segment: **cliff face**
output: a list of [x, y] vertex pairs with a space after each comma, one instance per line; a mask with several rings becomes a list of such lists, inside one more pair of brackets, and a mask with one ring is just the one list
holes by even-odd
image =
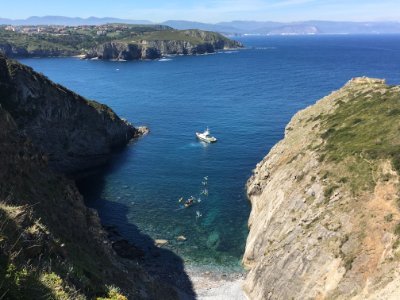
[[399, 199], [400, 141], [399, 137], [400, 87], [387, 86], [382, 80], [358, 78], [351, 81], [344, 87], [321, 100], [314, 105], [296, 114], [286, 128], [285, 136], [257, 166], [247, 185], [248, 194], [252, 207], [249, 223], [250, 232], [247, 241], [243, 262], [250, 270], [245, 283], [245, 290], [251, 299], [362, 299], [379, 297], [398, 299], [400, 292], [399, 286], [400, 276], [398, 270], [400, 263], [400, 217], [398, 203]]
[[[95, 211], [87, 208], [74, 182], [63, 176], [60, 171], [75, 171], [85, 169], [104, 162], [112, 147], [123, 145], [137, 133], [136, 129], [120, 119], [107, 107], [95, 102], [89, 102], [60, 86], [56, 85], [31, 69], [1, 56], [0, 64], [0, 298], [9, 299], [93, 299], [97, 296], [108, 296], [112, 299], [126, 299], [120, 291], [130, 299], [178, 299], [178, 293], [174, 282], [162, 280], [151, 274], [141, 258], [145, 253], [121, 238], [109, 240]], [[166, 254], [152, 244], [147, 249], [160, 256]], [[170, 253], [172, 262], [179, 267], [181, 261]], [[178, 269], [181, 278], [185, 274], [183, 270]]]
[[0, 44], [0, 53], [1, 53], [9, 57], [51, 57], [68, 56], [72, 56], [80, 54], [79, 50], [73, 51], [75, 50], [67, 50], [63, 49], [63, 50], [55, 48], [53, 49], [29, 49], [29, 47], [16, 46], [9, 43]]
[[136, 42], [109, 42], [101, 45], [87, 52], [84, 58], [113, 59], [131, 60], [142, 59], [156, 59], [166, 55], [191, 55], [213, 53], [219, 50], [244, 47], [240, 43], [223, 37], [223, 36], [207, 32], [195, 30], [187, 30], [182, 32], [183, 35], [187, 36], [188, 40], [148, 40], [144, 39]]
[[[169, 299], [176, 299], [177, 295], [174, 289], [151, 277], [141, 268], [133, 264], [125, 266], [115, 254], [101, 226], [96, 212], [86, 207], [82, 198], [73, 182], [53, 173], [48, 169], [46, 156], [41, 153], [18, 128], [12, 117], [0, 106], [0, 248], [0, 294], [7, 299], [90, 299], [97, 295], [106, 295], [108, 286], [117, 286], [131, 299], [156, 299], [161, 295]], [[108, 292], [115, 295], [119, 293], [117, 289], [112, 289]], [[127, 299], [122, 297], [117, 299]]]
[[138, 131], [129, 123], [120, 119], [110, 108], [94, 101], [89, 101], [65, 88], [50, 81], [42, 75], [37, 73], [28, 67], [0, 56], [0, 103], [11, 115], [19, 128], [31, 138], [35, 145], [48, 155], [49, 163], [52, 168], [63, 173], [71, 173], [80, 172], [104, 164], [107, 160], [113, 148], [127, 144], [129, 140], [138, 135]]

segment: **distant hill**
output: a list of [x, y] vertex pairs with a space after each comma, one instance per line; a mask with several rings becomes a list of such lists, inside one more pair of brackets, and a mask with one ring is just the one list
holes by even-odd
[[100, 25], [110, 23], [140, 24], [152, 24], [152, 22], [147, 20], [134, 20], [114, 18], [105, 17], [105, 18], [90, 17], [88, 18], [71, 17], [55, 16], [45, 16], [41, 17], [33, 16], [26, 19], [19, 19], [15, 20], [3, 18], [0, 18], [0, 24], [5, 25], [63, 25], [67, 26], [88, 25]]
[[[400, 33], [400, 22], [349, 22], [327, 21], [317, 21], [315, 20], [296, 22], [246, 21], [238, 20], [228, 22], [208, 23], [180, 20], [169, 20], [161, 23], [180, 30], [195, 29], [218, 32], [227, 35], [242, 35], [246, 34], [269, 35], [298, 34], [298, 35], [307, 34], [391, 34]], [[148, 20], [136, 20], [113, 18], [109, 17], [101, 18], [94, 17], [84, 18], [77, 18], [58, 16], [44, 16], [42, 17], [30, 17], [26, 19], [15, 20], [3, 18], [0, 18], [0, 25], [61, 25], [69, 26], [84, 25], [98, 25], [110, 23], [141, 24], [157, 24]]]
[[387, 34], [400, 33], [400, 22], [345, 22], [321, 21], [287, 22], [289, 23], [277, 22], [240, 21], [222, 22], [214, 24], [202, 23], [179, 20], [170, 20], [161, 24], [167, 25], [182, 30], [196, 28], [206, 30], [214, 31], [230, 35], [257, 34], [262, 35], [285, 34], [371, 34]]
[[333, 34], [336, 33], [341, 34], [345, 33], [350, 34], [359, 34], [376, 33], [387, 34], [400, 33], [400, 22], [343, 22], [321, 21], [309, 21], [305, 22], [297, 23], [297, 24], [313, 26], [317, 27], [321, 33]]
[[229, 34], [237, 33], [241, 33], [239, 28], [229, 25], [225, 25], [222, 23], [215, 24], [207, 23], [196, 22], [181, 20], [169, 20], [162, 23], [160, 24], [165, 25], [181, 30], [192, 29], [197, 29], [209, 31], [214, 31], [222, 33], [231, 33]]

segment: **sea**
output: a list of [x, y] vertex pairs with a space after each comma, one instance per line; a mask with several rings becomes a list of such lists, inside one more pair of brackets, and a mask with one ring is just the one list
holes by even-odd
[[[386, 79], [389, 84], [400, 84], [400, 35], [318, 35], [314, 36], [252, 36], [236, 38], [247, 47], [240, 50], [222, 51], [212, 55], [167, 57], [160, 60], [126, 62], [82, 60], [75, 58], [36, 58], [19, 60], [52, 79], [83, 96], [107, 104], [120, 116], [138, 126], [144, 125], [149, 127], [151, 133], [132, 142], [124, 149], [114, 154], [110, 164], [79, 184], [87, 205], [97, 210], [103, 224], [114, 228], [125, 238], [140, 247], [150, 238], [167, 240], [165, 247], [181, 257], [186, 265], [222, 270], [226, 272], [241, 272], [241, 261], [248, 232], [247, 223], [251, 207], [246, 195], [246, 183], [256, 165], [284, 135], [284, 128], [294, 114], [341, 87], [353, 77], [366, 76]], [[204, 131], [207, 127], [219, 141], [213, 144], [205, 144], [196, 139], [195, 133]], [[191, 196], [196, 203], [186, 209], [182, 204]]]

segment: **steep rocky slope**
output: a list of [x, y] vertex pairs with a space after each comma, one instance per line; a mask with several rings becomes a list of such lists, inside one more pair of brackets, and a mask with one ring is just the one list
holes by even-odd
[[[113, 147], [126, 144], [128, 140], [138, 134], [138, 130], [120, 119], [108, 108], [95, 102], [90, 102], [55, 84], [31, 69], [16, 62], [0, 56], [0, 289], [0, 299], [92, 299], [98, 296], [108, 296], [112, 299], [161, 299], [178, 299], [177, 283], [160, 278], [142, 259], [144, 252], [121, 238], [110, 240], [100, 224], [97, 212], [86, 207], [74, 182], [59, 172], [79, 171], [103, 163]], [[190, 292], [190, 282], [185, 281], [185, 275], [179, 258], [154, 246], [149, 238], [149, 246], [144, 250], [160, 257], [168, 255], [174, 269], [167, 264], [169, 277], [178, 272], [180, 282], [186, 283], [186, 293]], [[71, 144], [66, 151], [62, 145]]]
[[[117, 286], [131, 299], [149, 298], [154, 299], [161, 295], [174, 300], [177, 296], [175, 290], [147, 275], [146, 271], [137, 266], [126, 267], [114, 253], [101, 226], [96, 212], [85, 207], [83, 200], [73, 182], [53, 173], [48, 169], [46, 155], [39, 152], [26, 136], [19, 131], [16, 124], [10, 114], [0, 107], [0, 271], [0, 294], [3, 299], [84, 299], [107, 294], [107, 286]], [[115, 295], [117, 289], [110, 289]]]
[[344, 87], [319, 101], [314, 105], [296, 114], [286, 128], [285, 136], [257, 166], [247, 186], [252, 209], [249, 221], [250, 232], [248, 238], [243, 263], [250, 269], [244, 288], [251, 299], [362, 299], [370, 298], [398, 299], [399, 294], [400, 238], [399, 188], [400, 156], [400, 86], [387, 86], [383, 80], [364, 78], [350, 80]]
[[139, 134], [138, 130], [126, 121], [122, 120], [107, 106], [86, 99], [59, 85], [55, 84], [42, 75], [34, 71], [30, 68], [0, 55], [0, 90], [1, 104], [11, 115], [19, 128], [31, 138], [35, 145], [48, 155], [49, 163], [52, 168], [63, 173], [70, 173], [81, 172], [105, 163], [113, 149], [127, 144], [131, 139]]

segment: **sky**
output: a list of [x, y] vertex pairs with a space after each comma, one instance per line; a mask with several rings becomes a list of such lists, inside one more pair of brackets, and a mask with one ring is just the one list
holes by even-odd
[[293, 21], [316, 20], [349, 21], [400, 21], [400, 0], [185, 0], [181, 1], [175, 0], [117, 0], [113, 1], [107, 0], [70, 0], [66, 1], [60, 0], [24, 0], [12, 1], [0, 0], [0, 18], [21, 19], [33, 16], [41, 16], [52, 15], [74, 17], [112, 17], [139, 20], [147, 20], [158, 22], [169, 20], [187, 20], [214, 23], [223, 21], [242, 20], [267, 21]]

